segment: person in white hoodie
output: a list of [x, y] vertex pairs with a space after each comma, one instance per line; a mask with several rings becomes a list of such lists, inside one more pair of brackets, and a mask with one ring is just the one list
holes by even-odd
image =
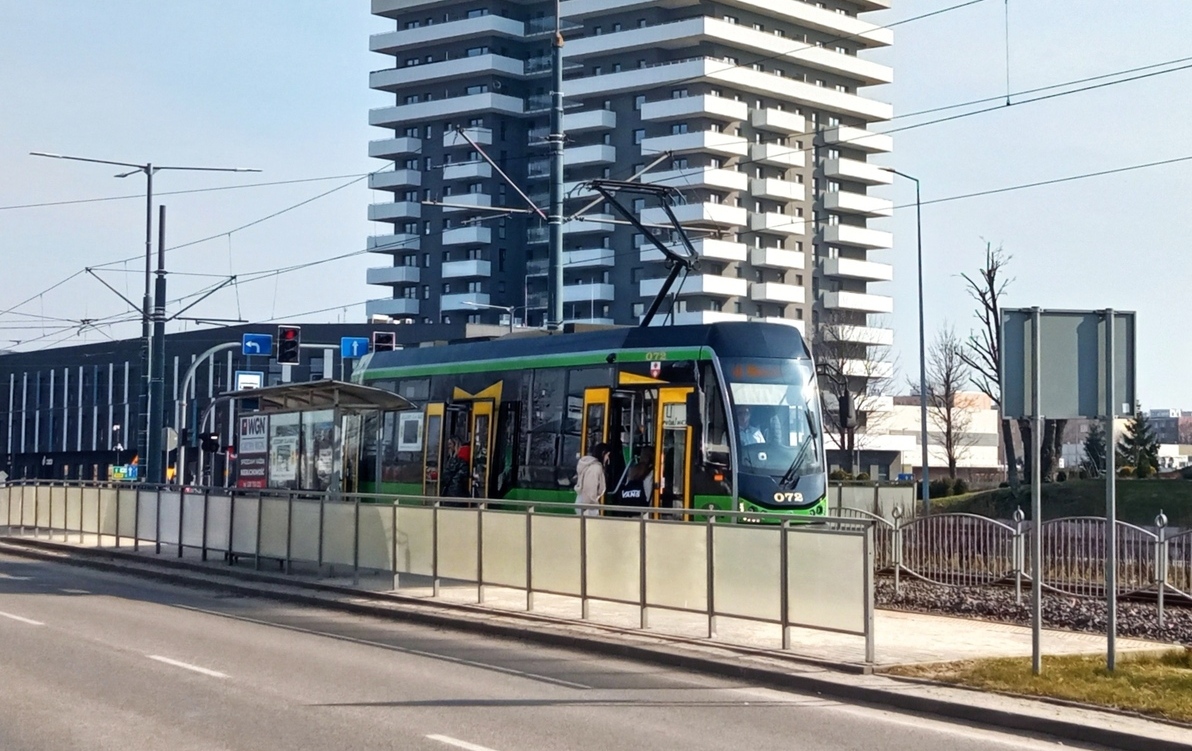
[[580, 458], [577, 465], [576, 502], [580, 504], [589, 504], [593, 507], [583, 509], [584, 515], [598, 515], [598, 509], [594, 507], [602, 501], [600, 500], [607, 490], [605, 470], [611, 455], [611, 450], [607, 443], [601, 442], [593, 446], [589, 455]]

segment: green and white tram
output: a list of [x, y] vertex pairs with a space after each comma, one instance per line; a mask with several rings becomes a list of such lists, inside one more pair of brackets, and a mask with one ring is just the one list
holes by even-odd
[[439, 471], [452, 458], [445, 453], [451, 437], [469, 466], [475, 498], [573, 502], [576, 461], [600, 441], [613, 447], [607, 474], [608, 503], [635, 461], [654, 468], [648, 505], [668, 508], [779, 512], [818, 517], [826, 513], [826, 473], [819, 397], [812, 358], [797, 329], [778, 324], [732, 322], [690, 326], [615, 328], [573, 333], [525, 332], [489, 341], [374, 353], [354, 379], [401, 395], [421, 409], [381, 414], [382, 424], [364, 427], [359, 482], [361, 492], [439, 496], [447, 493]]

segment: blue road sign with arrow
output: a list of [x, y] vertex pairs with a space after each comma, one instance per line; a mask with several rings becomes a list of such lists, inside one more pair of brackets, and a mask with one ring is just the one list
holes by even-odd
[[258, 355], [267, 356], [271, 356], [273, 352], [273, 334], [265, 334], [245, 333], [242, 337], [242, 354], [245, 356], [254, 356]]
[[370, 352], [370, 342], [368, 338], [362, 337], [341, 337], [341, 357], [345, 359], [353, 359], [362, 357]]

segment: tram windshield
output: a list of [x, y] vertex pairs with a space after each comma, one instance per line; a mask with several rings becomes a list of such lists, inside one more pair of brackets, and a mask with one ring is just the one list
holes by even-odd
[[739, 467], [743, 473], [769, 475], [783, 478], [783, 484], [792, 483], [800, 476], [822, 470], [819, 443], [821, 428], [818, 398], [811, 361], [802, 359], [752, 358], [725, 358], [722, 362], [732, 404], [732, 423], [740, 456]]

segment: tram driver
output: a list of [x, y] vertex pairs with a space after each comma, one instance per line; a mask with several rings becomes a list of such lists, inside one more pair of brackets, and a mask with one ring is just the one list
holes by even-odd
[[738, 430], [738, 435], [739, 441], [742, 446], [761, 443], [766, 443], [766, 438], [761, 429], [751, 423], [751, 409], [747, 406], [738, 406], [735, 412]]

